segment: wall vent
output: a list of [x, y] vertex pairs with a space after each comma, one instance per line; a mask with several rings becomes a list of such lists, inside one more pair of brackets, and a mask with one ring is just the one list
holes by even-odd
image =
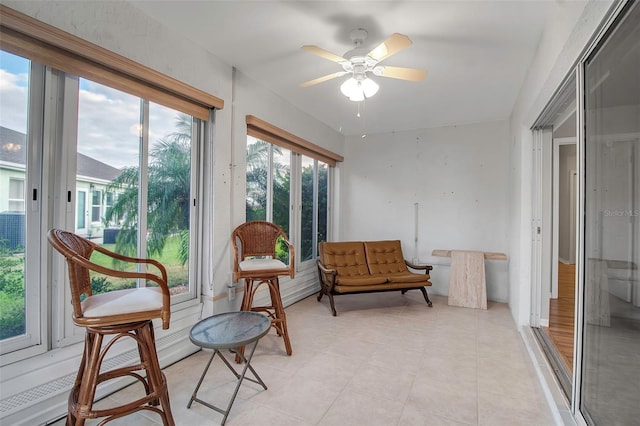
[[[0, 400], [0, 420], [19, 411], [24, 410], [33, 405], [59, 395], [68, 393], [72, 388], [77, 372], [75, 371], [70, 374], [32, 388], [4, 399]], [[139, 362], [139, 357], [137, 347], [117, 356], [108, 359], [103, 362], [101, 371], [109, 370], [120, 366], [129, 365]], [[162, 338], [157, 340], [157, 347], [160, 353], [160, 348], [166, 348], [175, 345], [184, 340], [188, 330], [179, 330], [178, 332], [167, 335]], [[102, 396], [97, 395], [98, 398]]]

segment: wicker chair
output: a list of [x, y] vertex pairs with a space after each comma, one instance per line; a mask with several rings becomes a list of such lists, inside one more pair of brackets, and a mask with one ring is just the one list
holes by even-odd
[[[168, 329], [170, 321], [170, 296], [167, 284], [167, 275], [164, 266], [152, 259], [140, 259], [119, 255], [75, 234], [53, 228], [48, 234], [50, 245], [65, 257], [68, 265], [73, 311], [73, 320], [76, 325], [86, 329], [84, 351], [75, 382], [69, 397], [67, 425], [83, 425], [86, 419], [106, 417], [101, 424], [141, 410], [148, 410], [158, 413], [165, 425], [174, 425], [170, 405], [166, 379], [160, 368], [157, 356], [152, 319], [161, 318], [163, 329]], [[143, 384], [146, 395], [132, 402], [115, 407], [99, 410], [93, 408], [96, 389], [99, 383], [123, 376], [132, 376]], [[133, 338], [137, 343], [140, 360], [137, 364], [101, 372], [101, 365], [108, 351], [116, 341], [126, 336]], [[91, 285], [90, 270], [105, 276], [124, 278], [138, 278], [154, 282], [159, 286], [128, 289], [93, 295]], [[122, 262], [152, 265], [158, 269], [160, 275], [148, 272], [130, 272], [111, 269], [92, 262], [90, 258], [94, 251]], [[113, 335], [112, 339], [102, 348], [104, 335]], [[146, 378], [135, 371], [146, 370]]]
[[[287, 328], [285, 312], [282, 303], [279, 285], [279, 276], [285, 276], [294, 277], [294, 265], [295, 257], [293, 245], [289, 242], [283, 230], [275, 224], [264, 221], [250, 221], [239, 226], [233, 231], [231, 239], [234, 251], [234, 267], [233, 271], [234, 281], [244, 278], [244, 290], [241, 310], [267, 313], [271, 319], [271, 324], [276, 330], [278, 335], [283, 337], [287, 355], [291, 355], [292, 351]], [[262, 283], [269, 287], [271, 306], [253, 306], [255, 293]], [[276, 258], [276, 250], [277, 240], [281, 237], [288, 248], [289, 256], [289, 264], [287, 265]]]

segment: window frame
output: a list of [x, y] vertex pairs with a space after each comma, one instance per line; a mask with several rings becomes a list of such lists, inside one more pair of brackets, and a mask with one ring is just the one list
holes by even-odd
[[210, 109], [223, 109], [224, 101], [217, 97], [108, 50], [8, 7], [0, 3], [0, 15], [4, 18], [0, 22], [0, 49], [22, 56], [64, 72], [84, 77], [91, 80], [186, 113], [203, 120], [208, 120]]
[[[327, 226], [326, 233], [329, 234], [330, 225], [329, 217], [329, 213], [331, 205], [330, 200], [330, 177], [334, 168], [325, 162], [312, 158], [313, 163], [312, 167], [313, 171], [312, 187], [312, 222], [311, 237], [312, 253], [309, 259], [303, 260], [302, 245], [302, 211], [303, 207], [302, 192], [302, 179], [303, 169], [301, 160], [303, 156], [299, 155], [300, 159], [299, 178], [296, 180], [299, 182], [300, 194], [298, 204], [296, 210], [300, 213], [300, 217], [297, 235], [298, 235], [297, 245], [300, 249], [298, 266], [300, 266], [299, 270], [307, 269], [315, 266], [315, 261], [318, 257], [318, 240], [320, 200], [319, 195], [319, 164], [322, 163], [327, 166], [327, 215], [326, 222]], [[312, 266], [307, 266], [310, 261]]]
[[[68, 308], [68, 288], [64, 261], [51, 253], [46, 237], [46, 230], [53, 227], [76, 230], [76, 155], [78, 78], [83, 77], [128, 93], [149, 95], [147, 100], [188, 114], [193, 117], [191, 148], [190, 197], [190, 249], [188, 269], [189, 291], [172, 297], [172, 310], [187, 308], [198, 303], [201, 284], [195, 279], [199, 274], [196, 263], [203, 239], [198, 230], [201, 226], [202, 208], [198, 200], [202, 199], [203, 159], [206, 125], [212, 121], [212, 109], [220, 109], [225, 105], [221, 99], [130, 60], [0, 4], [0, 50], [31, 60], [31, 68], [39, 68], [39, 78], [31, 77], [29, 93], [30, 98], [39, 93], [42, 99], [37, 102], [29, 100], [29, 108], [27, 174], [25, 198], [29, 198], [33, 190], [35, 200], [25, 199], [25, 209], [28, 213], [25, 238], [29, 243], [25, 254], [31, 263], [39, 266], [25, 270], [25, 297], [28, 301], [28, 309], [25, 318], [29, 325], [23, 338], [9, 338], [0, 342], [0, 367], [29, 357], [79, 342], [83, 338], [82, 331], [73, 325]], [[104, 215], [105, 201], [102, 192], [100, 210]], [[85, 225], [90, 228], [92, 216], [85, 217]], [[93, 207], [92, 200], [88, 199], [86, 207]]]
[[[326, 162], [295, 151], [283, 146], [255, 136], [248, 130], [246, 147], [258, 140], [269, 144], [267, 167], [267, 179], [265, 215], [266, 221], [273, 222], [273, 204], [274, 158], [274, 146], [289, 150], [290, 154], [289, 221], [289, 229], [287, 235], [299, 252], [302, 246], [302, 210], [303, 206], [302, 193], [302, 183], [303, 169], [302, 162], [303, 156], [311, 160], [313, 169], [311, 227], [312, 257], [303, 261], [300, 252], [295, 266], [297, 271], [303, 271], [314, 267], [318, 254], [318, 225], [319, 203], [319, 180], [318, 176], [319, 164], [324, 164], [327, 168], [327, 216], [326, 221], [327, 225], [326, 234], [330, 233], [331, 185], [331, 176], [335, 167]], [[247, 194], [246, 190], [247, 186], [245, 180], [245, 203]], [[246, 166], [245, 177], [248, 170]]]
[[28, 258], [30, 264], [35, 266], [24, 269], [25, 317], [25, 333], [0, 341], [0, 366], [10, 363], [23, 358], [46, 352], [47, 333], [48, 291], [46, 280], [42, 279], [46, 270], [46, 264], [43, 260], [46, 254], [42, 247], [46, 241], [42, 236], [43, 218], [46, 205], [43, 205], [42, 183], [45, 172], [44, 152], [47, 148], [43, 142], [45, 95], [45, 67], [38, 63], [30, 60], [27, 121], [25, 175], [25, 188], [30, 188], [41, 195], [25, 203], [25, 266]]

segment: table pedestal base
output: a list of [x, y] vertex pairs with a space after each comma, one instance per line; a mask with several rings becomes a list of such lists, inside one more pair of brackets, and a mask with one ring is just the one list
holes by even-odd
[[448, 304], [454, 306], [481, 309], [487, 309], [486, 281], [484, 260], [507, 260], [507, 256], [503, 253], [476, 251], [450, 250], [443, 250], [437, 249], [432, 252], [432, 256], [451, 257], [451, 263]]

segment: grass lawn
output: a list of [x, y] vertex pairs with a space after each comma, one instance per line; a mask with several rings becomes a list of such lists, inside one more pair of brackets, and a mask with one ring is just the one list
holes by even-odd
[[[188, 286], [188, 265], [181, 265], [178, 254], [180, 235], [176, 235], [168, 238], [162, 253], [153, 257], [165, 266], [167, 270], [169, 288]], [[93, 253], [91, 260], [101, 266], [121, 270], [125, 270], [121, 261], [114, 264], [112, 259], [100, 253]], [[109, 285], [108, 290], [115, 290], [123, 288], [130, 288], [135, 286], [135, 280], [122, 278], [123, 279], [109, 277], [108, 280]], [[115, 244], [103, 244], [102, 247], [115, 252]], [[128, 264], [126, 270], [135, 271], [135, 264]], [[149, 266], [149, 272], [153, 273], [157, 272], [153, 266]], [[96, 277], [100, 277], [100, 274], [95, 274]]]

